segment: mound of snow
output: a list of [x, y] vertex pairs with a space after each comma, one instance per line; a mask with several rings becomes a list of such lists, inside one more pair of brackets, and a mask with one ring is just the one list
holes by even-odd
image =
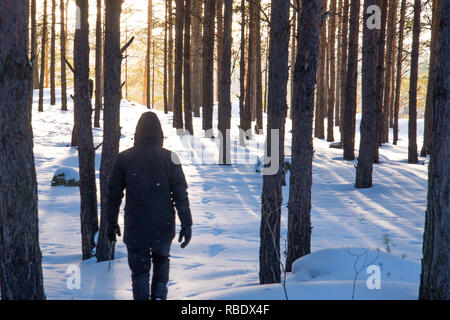
[[358, 248], [340, 248], [338, 249], [324, 249], [305, 256], [295, 261], [293, 265], [292, 274], [289, 280], [300, 282], [307, 281], [340, 280], [354, 280], [358, 272], [358, 280], [368, 277], [367, 268], [371, 265], [379, 266], [381, 271], [381, 279], [387, 281], [394, 281], [417, 282], [420, 275], [420, 265], [411, 261], [377, 250]]
[[[372, 250], [360, 248], [341, 248], [339, 249], [324, 249], [308, 255], [295, 261], [292, 273], [288, 273], [286, 283], [286, 292], [289, 299], [302, 300], [338, 300], [361, 299], [365, 300], [396, 299], [408, 300], [417, 299], [418, 285], [420, 274], [420, 264], [377, 250]], [[286, 299], [286, 295], [282, 284], [271, 284], [269, 285], [259, 285], [245, 286], [211, 292], [192, 297], [193, 299], [254, 300], [273, 300]], [[373, 274], [369, 266], [378, 266], [380, 270], [380, 287], [371, 289], [367, 284], [368, 280]]]
[[64, 167], [57, 169], [52, 179], [51, 185], [54, 186], [79, 186], [79, 176], [78, 171], [72, 168], [68, 167]]

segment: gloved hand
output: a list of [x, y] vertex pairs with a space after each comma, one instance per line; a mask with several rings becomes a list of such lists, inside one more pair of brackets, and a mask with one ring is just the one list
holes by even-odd
[[178, 242], [182, 242], [182, 241], [184, 237], [184, 241], [181, 245], [181, 248], [185, 248], [187, 246], [191, 239], [192, 235], [192, 231], [191, 226], [182, 226], [181, 230], [180, 231]]
[[115, 224], [109, 224], [108, 222], [107, 231], [107, 238], [112, 242], [117, 242], [116, 235], [121, 236], [121, 232], [120, 227], [117, 223]]

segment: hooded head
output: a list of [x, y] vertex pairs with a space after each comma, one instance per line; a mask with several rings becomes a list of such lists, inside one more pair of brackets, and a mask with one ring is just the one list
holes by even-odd
[[154, 145], [163, 146], [163, 133], [162, 129], [161, 124], [157, 116], [154, 112], [147, 112], [142, 114], [138, 122], [135, 133], [135, 145]]

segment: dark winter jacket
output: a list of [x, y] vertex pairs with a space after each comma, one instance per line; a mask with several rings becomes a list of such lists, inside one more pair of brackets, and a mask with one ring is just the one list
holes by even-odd
[[142, 248], [150, 247], [157, 241], [171, 241], [175, 235], [175, 206], [182, 225], [187, 226], [193, 225], [190, 211], [187, 190], [187, 185], [182, 168], [176, 155], [162, 147], [163, 141], [163, 134], [159, 120], [154, 112], [147, 112], [141, 116], [136, 129], [134, 146], [118, 155], [110, 177], [107, 201], [107, 213], [108, 223], [113, 224], [117, 222], [120, 205], [124, 194], [122, 190], [126, 189], [124, 242], [127, 246]]

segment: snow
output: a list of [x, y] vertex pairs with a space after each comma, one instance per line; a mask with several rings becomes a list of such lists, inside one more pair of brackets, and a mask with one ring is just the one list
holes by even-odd
[[[355, 161], [343, 161], [342, 150], [329, 148], [329, 143], [323, 140], [314, 139], [313, 185], [312, 190], [312, 253], [295, 262], [293, 272], [287, 274], [286, 285], [289, 299], [409, 299], [417, 299], [427, 187], [427, 158], [420, 158], [420, 165], [407, 164], [407, 119], [400, 119], [399, 145], [385, 144], [380, 150], [381, 163], [374, 166], [373, 188], [359, 190], [354, 188]], [[237, 104], [233, 104], [232, 132], [232, 166], [217, 166], [219, 140], [206, 139], [201, 128], [201, 118], [194, 118], [194, 137], [178, 136], [172, 126], [172, 115], [157, 111], [165, 134], [164, 146], [177, 153], [181, 160], [189, 186], [190, 203], [194, 221], [192, 242], [182, 250], [175, 238], [172, 246], [169, 291], [168, 299], [286, 299], [282, 284], [258, 286], [258, 268], [260, 213], [262, 175], [254, 169], [264, 152], [264, 135], [254, 135], [247, 149], [239, 146], [239, 113]], [[56, 106], [49, 106], [49, 91], [45, 90], [44, 113], [37, 112], [37, 90], [35, 94], [33, 109], [34, 150], [38, 182], [40, 241], [43, 258], [44, 282], [47, 299], [132, 299], [131, 282], [126, 248], [120, 237], [116, 249], [116, 257], [108, 272], [108, 262], [98, 263], [93, 259], [82, 262], [79, 209], [80, 204], [78, 188], [51, 188], [50, 182], [56, 170], [63, 167], [78, 170], [77, 150], [70, 145], [73, 122], [73, 104], [69, 97], [69, 111], [61, 111], [58, 96]], [[132, 147], [135, 127], [140, 115], [149, 110], [144, 106], [123, 99], [121, 106], [121, 132], [120, 151]], [[366, 281], [370, 276], [363, 264], [363, 256], [358, 261], [360, 271], [355, 283], [355, 255], [365, 253], [368, 262], [381, 266], [381, 289], [368, 290]], [[281, 247], [286, 247], [288, 186], [283, 189], [284, 202], [281, 230]], [[81, 289], [68, 289], [67, 282], [74, 275], [73, 270], [79, 270]], [[287, 119], [285, 155], [290, 156], [291, 124]], [[94, 128], [94, 145], [98, 146], [102, 140], [102, 129]], [[418, 146], [420, 151], [423, 130], [423, 120], [418, 120]], [[96, 150], [96, 163], [98, 190], [101, 147]], [[118, 220], [123, 230], [123, 209]], [[217, 128], [217, 113], [214, 114], [214, 128]], [[357, 134], [355, 147], [359, 148], [359, 134]], [[340, 137], [337, 126], [334, 137]], [[357, 116], [357, 129], [361, 119]], [[289, 173], [285, 179], [289, 184]]]

